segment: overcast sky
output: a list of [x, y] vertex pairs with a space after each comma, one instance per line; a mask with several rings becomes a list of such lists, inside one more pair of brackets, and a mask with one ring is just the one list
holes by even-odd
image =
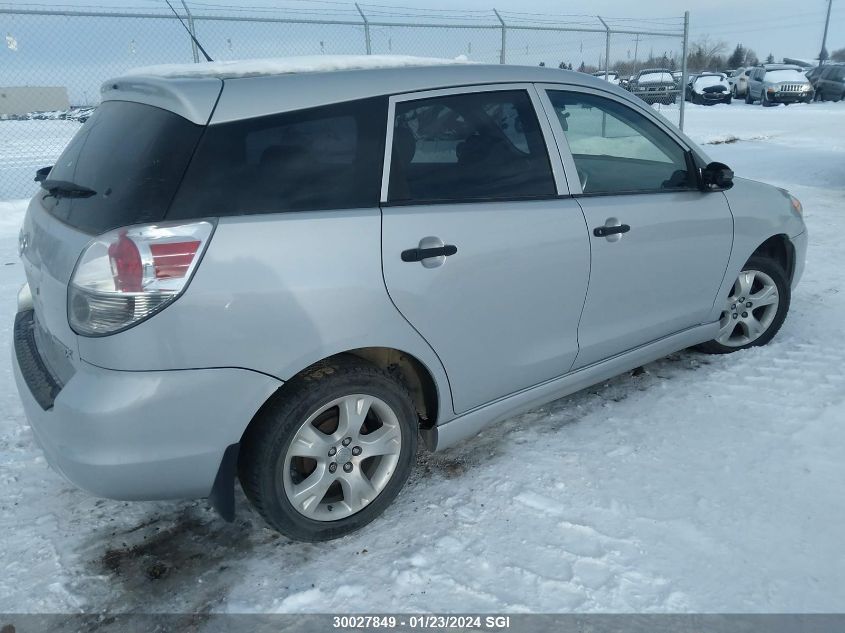
[[[553, 14], [597, 14], [605, 16], [633, 18], [661, 18], [680, 15], [687, 9], [691, 14], [691, 33], [693, 39], [706, 34], [714, 39], [726, 41], [730, 47], [740, 42], [754, 49], [761, 58], [771, 52], [779, 59], [784, 56], [811, 57], [818, 55], [828, 0], [677, 0], [639, 0], [635, 2], [616, 0], [591, 0], [587, 3], [550, 0], [369, 0], [374, 5], [392, 5], [398, 7], [481, 10], [496, 6], [499, 10]], [[318, 0], [189, 0], [189, 6], [227, 5], [245, 7], [261, 7], [276, 6], [299, 9], [305, 7], [328, 11], [353, 4]], [[828, 41], [828, 51], [845, 47], [845, 0], [833, 0]], [[55, 3], [39, 0], [42, 5], [61, 5], [165, 7], [164, 0], [60, 0]], [[0, 6], [27, 6], [37, 0], [17, 0], [13, 2], [0, 2]], [[173, 0], [178, 7], [180, 0]]]
[[[421, 14], [433, 19], [466, 20], [494, 24], [493, 6], [506, 14], [507, 21], [514, 24], [550, 21], [599, 27], [595, 14], [611, 19], [612, 26], [663, 31], [681, 31], [683, 10], [691, 11], [691, 41], [705, 36], [726, 42], [725, 55], [739, 42], [753, 49], [762, 60], [771, 52], [779, 61], [783, 56], [812, 60], [820, 50], [827, 0], [687, 0], [679, 2], [661, 0], [565, 2], [558, 0], [371, 0], [361, 3], [373, 21], [406, 22]], [[100, 83], [134, 66], [191, 61], [189, 41], [175, 20], [79, 18], [24, 16], [0, 12], [0, 58], [0, 85], [67, 85], [74, 103], [96, 101]], [[298, 25], [198, 20], [196, 32], [214, 59], [331, 53], [364, 53], [364, 32], [353, 3], [336, 0], [188, 0], [196, 13], [226, 12], [230, 15], [258, 14], [290, 17], [311, 17], [358, 22], [353, 26]], [[372, 52], [452, 57], [466, 54], [472, 61], [498, 62], [501, 43], [498, 29], [410, 29], [399, 27], [372, 27]], [[507, 36], [507, 62], [512, 63], [557, 65], [560, 61], [598, 66], [604, 56], [605, 40], [603, 33], [567, 33], [543, 31], [513, 30]], [[611, 39], [611, 62], [647, 58], [650, 52], [680, 59], [681, 38], [615, 34]], [[108, 7], [113, 9], [168, 12], [164, 0], [13, 0], [0, 0], [0, 9], [84, 8]], [[834, 0], [827, 46], [829, 51], [845, 47], [845, 0]]]

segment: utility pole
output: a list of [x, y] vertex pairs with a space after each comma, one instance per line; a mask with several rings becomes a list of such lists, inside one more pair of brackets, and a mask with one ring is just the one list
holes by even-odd
[[826, 48], [826, 40], [828, 32], [830, 18], [832, 5], [832, 0], [828, 0], [828, 5], [823, 37], [821, 50], [819, 56], [820, 67], [826, 60], [828, 56]]
[[635, 47], [633, 63], [634, 65], [634, 70], [636, 73], [637, 67], [638, 47], [640, 39], [640, 35], [638, 33], [635, 38]]

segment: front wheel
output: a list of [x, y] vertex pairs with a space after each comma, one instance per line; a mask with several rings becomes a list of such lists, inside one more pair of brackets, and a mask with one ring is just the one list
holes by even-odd
[[777, 333], [786, 317], [790, 302], [790, 288], [785, 273], [778, 264], [769, 258], [754, 256], [744, 266], [725, 301], [719, 322], [720, 329], [717, 338], [699, 346], [700, 350], [708, 353], [723, 354], [767, 344]]
[[293, 539], [307, 541], [322, 541], [340, 537], [361, 528], [380, 515], [398, 494], [410, 473], [417, 447], [418, 419], [410, 396], [404, 387], [383, 370], [353, 356], [343, 356], [316, 365], [290, 381], [260, 412], [242, 440], [239, 461], [239, 477], [246, 496], [266, 521], [275, 529]]
[[745, 103], [750, 105], [753, 104], [753, 99], [751, 95], [750, 90], [747, 89], [745, 95]]

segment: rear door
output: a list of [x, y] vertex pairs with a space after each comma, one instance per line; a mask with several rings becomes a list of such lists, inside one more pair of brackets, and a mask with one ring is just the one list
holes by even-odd
[[580, 351], [574, 368], [585, 366], [705, 322], [721, 284], [732, 247], [733, 220], [723, 193], [701, 191], [680, 141], [660, 126], [656, 120], [614, 96], [589, 89], [547, 88], [544, 99], [557, 128], [567, 174], [582, 208], [589, 227], [592, 254], [589, 290], [579, 328]]
[[392, 97], [382, 196], [383, 220], [383, 270], [388, 293], [404, 317], [427, 339], [441, 359], [449, 377], [455, 411], [459, 413], [566, 373], [571, 367], [578, 352], [577, 325], [585, 297], [589, 272], [589, 244], [584, 217], [577, 203], [569, 197], [556, 148], [550, 158], [548, 147], [554, 148], [548, 119], [537, 115], [537, 93], [531, 85], [513, 84], [432, 91]]

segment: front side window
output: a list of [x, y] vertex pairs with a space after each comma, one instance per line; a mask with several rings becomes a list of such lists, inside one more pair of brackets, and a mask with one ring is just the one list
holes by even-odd
[[532, 198], [556, 195], [556, 191], [546, 148], [533, 106], [525, 90], [469, 93], [400, 102], [396, 103], [388, 198], [389, 202], [402, 203]]
[[210, 126], [204, 134], [168, 216], [174, 218], [217, 216], [373, 207], [378, 205], [387, 104], [387, 98], [374, 98]]
[[691, 188], [695, 185], [694, 175], [688, 170], [686, 154], [682, 147], [651, 121], [628, 106], [610, 99], [588, 94], [550, 90], [548, 95], [568, 142], [584, 194], [600, 194], [654, 192]]

